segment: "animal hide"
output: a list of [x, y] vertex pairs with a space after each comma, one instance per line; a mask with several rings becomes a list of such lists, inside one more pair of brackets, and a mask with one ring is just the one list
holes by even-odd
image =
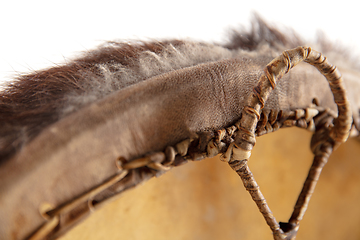
[[[126, 175], [95, 194], [91, 194], [75, 208], [58, 215], [48, 209], [40, 214], [42, 207], [48, 204], [54, 209], [67, 204], [118, 176], [120, 170], [116, 166], [118, 160], [127, 163], [147, 155], [160, 152], [187, 139], [197, 139], [189, 146], [203, 150], [213, 136], [213, 132], [231, 126], [238, 120], [248, 98], [267, 64], [284, 50], [304, 44], [295, 35], [287, 36], [258, 19], [250, 32], [234, 32], [228, 43], [222, 45], [179, 40], [128, 43], [110, 42], [67, 64], [21, 76], [8, 85], [1, 94], [0, 107], [0, 196], [0, 234], [3, 239], [25, 239], [35, 235], [54, 216], [59, 218], [54, 227], [40, 237], [53, 238], [60, 236], [89, 214], [98, 205], [154, 176], [159, 176], [166, 171], [143, 166], [129, 170]], [[283, 77], [266, 102], [261, 118], [268, 117], [264, 112], [280, 111], [287, 112], [313, 107], [315, 101], [318, 108], [327, 109], [336, 118], [337, 109], [327, 82], [316, 69], [305, 64], [301, 64]], [[360, 70], [337, 50], [333, 50], [329, 43], [317, 46], [342, 72], [353, 114], [353, 127], [352, 136], [357, 136], [360, 129], [359, 108]], [[172, 166], [180, 166], [191, 159], [178, 157]], [[198, 160], [196, 153], [191, 160]]]

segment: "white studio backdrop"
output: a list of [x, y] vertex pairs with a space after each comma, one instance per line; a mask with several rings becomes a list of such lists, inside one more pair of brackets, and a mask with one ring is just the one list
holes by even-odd
[[315, 39], [317, 31], [322, 30], [330, 40], [336, 43], [340, 43], [352, 50], [355, 54], [360, 55], [360, 36], [355, 25], [360, 21], [360, 15], [353, 1], [281, 1], [235, 1], [196, 1], [192, 0], [172, 1], [139, 1], [133, 0], [121, 1], [78, 1], [74, 0], [52, 1], [37, 0], [31, 1], [1, 1], [0, 9], [0, 82], [10, 80], [18, 74], [49, 67], [66, 62], [83, 52], [93, 48], [108, 40], [130, 40], [135, 39], [146, 40], [172, 38], [191, 39], [212, 42], [224, 42], [230, 29], [242, 26], [249, 28], [253, 11], [257, 12], [260, 16], [270, 23], [280, 27], [288, 27], [292, 28], [307, 40]]

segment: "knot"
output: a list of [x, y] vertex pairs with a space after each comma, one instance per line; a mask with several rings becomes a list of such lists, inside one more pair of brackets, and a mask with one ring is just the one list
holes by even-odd
[[162, 163], [166, 161], [166, 157], [165, 153], [161, 152], [154, 152], [156, 153], [149, 154], [141, 158], [139, 158], [129, 162], [127, 162], [125, 158], [121, 157], [117, 158], [116, 164], [119, 170], [129, 170], [144, 167], [148, 167], [155, 170], [162, 171], [166, 171], [170, 169], [172, 167], [163, 165]]
[[240, 126], [239, 125], [238, 130], [235, 135], [235, 142], [236, 146], [245, 150], [252, 150], [256, 142], [256, 137], [255, 133], [251, 132]]
[[314, 154], [316, 156], [325, 154], [324, 153], [324, 149], [328, 149], [326, 148], [330, 145], [332, 149], [336, 144], [335, 140], [330, 137], [330, 129], [327, 127], [323, 126], [323, 127], [317, 130], [316, 131], [313, 135], [311, 141], [311, 145], [310, 143], [311, 150]]
[[[256, 116], [257, 121], [261, 120], [260, 119], [260, 115], [259, 112], [255, 109], [249, 106], [245, 106], [244, 108], [244, 112], [245, 112], [251, 115]], [[262, 107], [264, 103], [263, 98], [260, 102], [262, 105]]]
[[[289, 51], [285, 51], [282, 53], [285, 59], [287, 65], [287, 69], [285, 73], [286, 75], [292, 67], [291, 65], [291, 61], [290, 56], [288, 52]], [[273, 88], [274, 90], [274, 87]]]

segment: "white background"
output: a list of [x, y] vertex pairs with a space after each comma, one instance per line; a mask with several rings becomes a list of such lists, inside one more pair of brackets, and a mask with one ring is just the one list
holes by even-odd
[[0, 81], [8, 80], [20, 73], [39, 69], [61, 63], [76, 56], [79, 52], [86, 51], [108, 40], [122, 39], [126, 40], [140, 39], [188, 38], [212, 42], [225, 42], [228, 30], [242, 26], [249, 27], [251, 19], [252, 12], [256, 11], [267, 21], [278, 26], [291, 27], [307, 40], [315, 39], [317, 30], [322, 30], [330, 40], [341, 43], [360, 55], [360, 39], [359, 30], [360, 15], [357, 4], [353, 1], [327, 1], [323, 3], [319, 1], [260, 1], [248, 0], [246, 4], [242, 0], [234, 1], [193, 1], [189, 0], [177, 1], [160, 1], [156, 0], [140, 1], [109, 1], [103, 0], [93, 1], [89, 0], [85, 1], [66, 0], [60, 1], [45, 1], [41, 0], [21, 1], [0, 1]]

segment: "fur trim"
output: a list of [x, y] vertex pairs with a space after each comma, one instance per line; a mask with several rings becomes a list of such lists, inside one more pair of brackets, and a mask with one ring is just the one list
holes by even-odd
[[276, 56], [277, 52], [287, 48], [303, 45], [302, 41], [295, 33], [285, 34], [264, 22], [260, 17], [256, 16], [251, 31], [233, 31], [230, 37], [230, 42], [222, 46], [213, 44], [177, 40], [127, 43], [121, 42], [109, 42], [95, 50], [86, 53], [81, 57], [63, 65], [21, 76], [6, 86], [4, 91], [0, 93], [0, 154], [0, 164], [4, 162], [41, 132], [44, 128], [88, 104], [96, 101], [113, 92], [160, 74], [202, 63], [240, 56], [244, 54], [255, 54], [264, 53]]

